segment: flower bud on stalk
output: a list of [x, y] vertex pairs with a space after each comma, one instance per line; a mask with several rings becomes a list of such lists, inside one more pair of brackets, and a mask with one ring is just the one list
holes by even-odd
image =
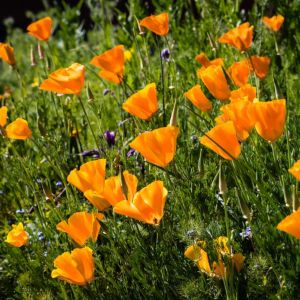
[[31, 46], [30, 53], [31, 66], [35, 66], [36, 65], [36, 61], [35, 57], [34, 50], [33, 46]]

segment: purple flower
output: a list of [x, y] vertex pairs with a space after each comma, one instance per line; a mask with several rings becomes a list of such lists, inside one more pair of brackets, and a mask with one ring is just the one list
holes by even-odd
[[111, 92], [110, 89], [106, 88], [103, 90], [103, 96], [105, 96]]
[[251, 239], [252, 237], [252, 232], [251, 227], [246, 227], [245, 231], [243, 231], [240, 233], [238, 234], [244, 239]]
[[56, 182], [55, 186], [58, 188], [62, 187], [63, 185], [64, 184], [60, 181]]
[[79, 154], [82, 156], [85, 157], [95, 157], [95, 158], [99, 157], [99, 151], [97, 149], [93, 149], [91, 150], [86, 150]]
[[136, 151], [134, 149], [130, 149], [127, 153], [127, 157], [131, 157], [135, 155]]
[[115, 137], [116, 135], [114, 131], [111, 131], [107, 130], [104, 134], [104, 136], [109, 146], [110, 147], [114, 145], [115, 143]]
[[161, 53], [161, 58], [167, 61], [168, 61], [170, 56], [170, 52], [168, 48], [166, 48], [162, 50]]

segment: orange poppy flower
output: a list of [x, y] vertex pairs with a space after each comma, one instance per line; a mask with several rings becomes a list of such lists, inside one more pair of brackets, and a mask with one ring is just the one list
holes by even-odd
[[243, 61], [233, 63], [230, 67], [229, 66], [228, 72], [230, 75], [235, 84], [236, 85], [240, 87], [248, 83], [248, 81], [250, 73], [250, 68], [249, 64], [247, 60], [241, 60]]
[[54, 265], [56, 269], [52, 270], [51, 277], [54, 278], [58, 278], [69, 283], [77, 285], [86, 285], [94, 279], [94, 262], [92, 254], [92, 250], [88, 246], [83, 248], [78, 248], [74, 249], [71, 253], [69, 252], [65, 252], [57, 257], [54, 261]]
[[299, 182], [300, 180], [300, 160], [299, 160], [288, 170]]
[[284, 98], [280, 100], [275, 100], [267, 102], [258, 102], [253, 104], [253, 112], [252, 110], [253, 121], [255, 124], [255, 128], [258, 134], [263, 138], [268, 141], [273, 142], [277, 140], [282, 134], [284, 129], [285, 124], [286, 112], [286, 102]]
[[115, 205], [113, 211], [116, 213], [147, 223], [147, 224], [158, 225], [163, 216], [165, 203], [167, 197], [168, 191], [164, 187], [162, 181], [154, 181], [139, 191], [135, 194], [132, 200], [130, 199], [119, 202]]
[[17, 118], [16, 120], [9, 124], [4, 128], [6, 124], [7, 120], [7, 108], [8, 107], [4, 106], [0, 108], [0, 132], [2, 132], [2, 134], [8, 138], [13, 139], [21, 140], [25, 140], [31, 137], [32, 136], [32, 132], [29, 127], [27, 121], [21, 118]]
[[[229, 120], [233, 121], [234, 127], [235, 127], [237, 136], [240, 141], [242, 141], [246, 140], [249, 136], [249, 134], [254, 127], [255, 124], [253, 120], [252, 113], [252, 103], [247, 100], [239, 100], [223, 106], [220, 110], [224, 113], [224, 115], [221, 119]], [[220, 119], [216, 119], [217, 123], [220, 123]]]
[[240, 272], [242, 270], [244, 263], [245, 259], [245, 255], [244, 257], [241, 253], [236, 253], [232, 255], [232, 264], [234, 268], [235, 268], [237, 272]]
[[9, 232], [5, 241], [6, 242], [13, 246], [18, 247], [20, 247], [27, 244], [29, 237], [28, 233], [24, 230], [24, 227], [22, 223], [21, 222], [17, 225], [12, 225], [12, 227], [13, 229]]
[[143, 120], [147, 120], [147, 119], [151, 118], [152, 115], [157, 112], [158, 108], [156, 85], [155, 83], [150, 83], [152, 84], [149, 84], [144, 88], [136, 93], [132, 95], [124, 102], [122, 106], [124, 110], [133, 115]]
[[239, 89], [231, 91], [230, 97], [230, 101], [233, 102], [241, 100], [248, 100], [249, 102], [253, 102], [253, 101], [256, 97], [256, 88], [250, 85], [251, 84], [247, 84], [245, 85], [240, 87]]
[[232, 160], [238, 158], [241, 152], [241, 148], [237, 138], [236, 130], [232, 121], [227, 122], [222, 124], [217, 125], [204, 136], [200, 138], [200, 143], [212, 150], [224, 158], [228, 160]]
[[55, 92], [61, 94], [79, 94], [84, 86], [85, 74], [85, 66], [77, 63], [73, 63], [72, 65], [66, 68], [62, 68], [55, 71], [48, 76], [48, 79], [44, 80], [40, 86], [40, 89], [48, 91]]
[[168, 13], [161, 13], [161, 14], [154, 16], [153, 15], [145, 18], [140, 21], [139, 24], [140, 26], [145, 27], [152, 32], [158, 35], [163, 36], [167, 35], [169, 30], [169, 18]]
[[94, 242], [96, 241], [100, 231], [100, 224], [97, 219], [101, 220], [105, 216], [101, 214], [90, 213], [86, 212], [77, 212], [72, 215], [68, 220], [68, 222], [64, 221], [60, 222], [56, 227], [57, 230], [67, 233], [78, 245], [83, 246], [87, 241], [90, 237]]
[[52, 20], [50, 17], [46, 17], [44, 18], [43, 18], [30, 24], [27, 28], [28, 34], [38, 39], [39, 40], [48, 41], [49, 37], [50, 39], [52, 28]]
[[116, 84], [120, 84], [122, 82], [124, 74], [125, 64], [124, 46], [122, 45], [118, 45], [111, 49], [110, 49], [99, 55], [94, 57], [90, 62], [90, 64], [97, 66], [95, 67], [101, 68], [101, 70], [98, 75], [102, 78], [106, 79]]
[[202, 66], [206, 68], [207, 67], [211, 65], [218, 65], [222, 66], [223, 64], [223, 59], [221, 58], [217, 58], [213, 60], [210, 61], [206, 56], [203, 52], [201, 53], [195, 57], [195, 60], [198, 62], [202, 64]]
[[149, 162], [153, 164], [157, 165], [161, 167], [166, 167], [173, 160], [176, 150], [176, 143], [177, 137], [179, 133], [179, 128], [175, 126], [168, 126], [166, 127], [159, 128], [149, 132], [145, 132], [141, 134], [137, 137], [130, 143], [130, 147], [136, 150]]
[[82, 192], [83, 192], [85, 197], [96, 207], [100, 210], [103, 210], [110, 206], [110, 203], [104, 199], [103, 200], [102, 194], [104, 189], [105, 183], [105, 179], [106, 159], [100, 159], [85, 163], [85, 164], [81, 165], [80, 170], [75, 169], [71, 171], [67, 178], [68, 183], [69, 182]]
[[250, 26], [250, 22], [246, 22], [222, 35], [219, 39], [219, 42], [228, 44], [233, 46], [239, 50], [241, 51], [245, 51], [246, 50], [251, 46], [253, 37], [253, 26]]
[[300, 239], [300, 207], [299, 209], [291, 214], [285, 218], [277, 225], [277, 229], [285, 232], [292, 235], [298, 239]]
[[263, 23], [270, 29], [275, 32], [279, 30], [281, 27], [284, 21], [284, 17], [280, 15], [278, 15], [270, 18], [265, 16], [262, 19]]
[[200, 271], [209, 274], [207, 275], [211, 274], [211, 270], [208, 256], [207, 252], [200, 247], [196, 244], [188, 247], [185, 251], [184, 256], [191, 260], [196, 261], [197, 263], [197, 265]]
[[4, 43], [0, 43], [0, 58], [1, 58], [7, 63], [10, 65], [14, 66], [16, 63], [14, 55], [14, 48], [9, 45]]
[[259, 79], [263, 79], [267, 76], [269, 69], [269, 67], [271, 60], [269, 57], [263, 57], [255, 56], [251, 56], [250, 59], [249, 65], [252, 72], [254, 71], [257, 77], [261, 78]]
[[221, 66], [211, 65], [210, 66], [204, 69], [202, 68], [199, 70], [198, 75], [208, 89], [211, 94], [216, 98], [220, 100], [227, 100], [230, 96], [230, 90], [227, 83], [226, 79]]
[[214, 240], [216, 250], [218, 253], [219, 254], [224, 256], [225, 255], [230, 255], [230, 250], [228, 246], [228, 238], [225, 236], [220, 236]]
[[212, 105], [210, 101], [207, 98], [201, 89], [200, 85], [196, 85], [193, 87], [185, 93], [184, 92], [184, 96], [188, 98], [197, 108], [204, 112], [206, 112], [212, 109]]

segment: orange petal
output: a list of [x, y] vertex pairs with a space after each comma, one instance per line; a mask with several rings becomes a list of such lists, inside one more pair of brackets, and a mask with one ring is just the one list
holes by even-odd
[[212, 109], [212, 105], [211, 103], [204, 94], [202, 90], [201, 89], [200, 85], [193, 86], [190, 90], [185, 93], [184, 92], [184, 96], [188, 98], [195, 106], [201, 110], [201, 111], [206, 112]]
[[263, 79], [267, 76], [271, 59], [268, 57], [251, 56], [250, 58], [250, 62], [249, 64], [253, 72], [253, 68], [254, 68], [255, 75], [261, 79]]
[[237, 253], [232, 256], [232, 264], [238, 273], [239, 272], [240, 272], [243, 267], [245, 258], [241, 253]]
[[106, 209], [112, 205], [105, 199], [104, 199], [102, 194], [99, 194], [93, 190], [88, 190], [84, 192], [84, 196], [88, 199], [89, 202], [95, 206], [98, 210], [102, 211]]
[[0, 108], [0, 127], [4, 127], [6, 125], [7, 121], [7, 112], [8, 110], [6, 106], [4, 106]]
[[290, 215], [285, 218], [277, 225], [277, 229], [285, 232], [292, 235], [298, 239], [300, 239], [300, 209], [297, 210]]
[[18, 247], [20, 247], [27, 244], [29, 239], [29, 235], [28, 234], [24, 229], [23, 225], [21, 222], [17, 224], [19, 225], [12, 225], [12, 230], [9, 232], [5, 241], [6, 242], [13, 246]]
[[16, 64], [15, 58], [14, 55], [14, 48], [9, 45], [4, 43], [0, 43], [0, 58], [1, 58], [7, 63], [13, 66]]
[[299, 160], [288, 170], [299, 182], [300, 180], [300, 160]]
[[130, 201], [124, 200], [119, 202], [114, 206], [113, 210], [115, 213], [123, 215], [140, 221], [144, 221], [144, 218], [140, 212]]
[[241, 149], [240, 145], [237, 138], [236, 131], [234, 125], [232, 121], [227, 122], [219, 125], [217, 125], [204, 136], [200, 138], [200, 143], [204, 145], [212, 150], [227, 160], [231, 160], [236, 159], [240, 155]]
[[152, 84], [149, 84], [143, 89], [139, 91], [131, 96], [124, 102], [122, 106], [124, 110], [133, 115], [141, 119], [146, 120], [150, 118], [158, 109], [157, 94], [156, 87], [155, 83], [150, 83]]
[[240, 87], [246, 84], [247, 84], [249, 78], [250, 72], [250, 68], [249, 64], [247, 60], [243, 60], [243, 61], [233, 63], [230, 67], [229, 66], [228, 72], [230, 75], [235, 84], [236, 85]]
[[248, 101], [253, 102], [253, 101], [256, 97], [256, 88], [250, 85], [251, 84], [247, 84], [245, 85], [240, 87], [239, 89], [231, 91], [230, 98], [230, 99], [232, 102], [247, 98]]
[[21, 118], [18, 118], [7, 126], [5, 130], [6, 130], [6, 135], [8, 138], [20, 140], [25, 140], [31, 137], [32, 135], [32, 133], [28, 125], [27, 121]]
[[281, 27], [284, 21], [284, 17], [280, 15], [278, 15], [270, 18], [265, 16], [265, 17], [262, 18], [263, 23], [270, 29], [275, 32], [279, 30]]
[[163, 36], [167, 35], [169, 30], [169, 20], [168, 13], [164, 13], [154, 16], [153, 15], [145, 18], [139, 22], [140, 26], [145, 27], [151, 31], [158, 35]]
[[145, 132], [141, 134], [130, 143], [130, 147], [136, 150], [149, 162], [162, 167], [166, 167], [173, 159], [175, 155], [176, 149], [176, 143], [177, 137], [179, 133], [179, 128], [172, 126], [167, 126], [149, 132]]
[[52, 20], [50, 17], [46, 17], [30, 24], [27, 28], [28, 34], [32, 36], [33, 36], [39, 40], [43, 40], [46, 41], [50, 38], [52, 29]]

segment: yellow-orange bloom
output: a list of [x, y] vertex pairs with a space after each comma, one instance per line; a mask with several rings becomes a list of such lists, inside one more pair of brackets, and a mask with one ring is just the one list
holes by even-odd
[[82, 246], [86, 244], [87, 240], [91, 238], [94, 242], [96, 241], [100, 231], [100, 224], [97, 219], [103, 219], [105, 215], [101, 214], [82, 212], [77, 212], [72, 215], [68, 220], [68, 222], [62, 221], [56, 226], [57, 230], [67, 233], [78, 245]]
[[273, 142], [277, 140], [282, 134], [284, 129], [285, 124], [286, 112], [286, 102], [284, 98], [280, 100], [275, 100], [267, 102], [258, 102], [253, 104], [253, 109], [252, 113], [253, 121], [255, 124], [255, 128], [258, 134], [263, 138], [268, 141]]
[[94, 65], [99, 68], [101, 68], [101, 70], [98, 75], [102, 78], [106, 79], [116, 84], [120, 84], [122, 82], [124, 74], [125, 64], [124, 46], [122, 45], [118, 45], [111, 49], [110, 49], [99, 55], [94, 57], [90, 62], [90, 64]]
[[259, 79], [263, 79], [267, 76], [269, 69], [269, 67], [271, 60], [269, 57], [263, 57], [255, 56], [251, 56], [250, 59], [249, 65], [252, 72], [254, 71], [257, 77], [261, 78]]
[[230, 75], [235, 84], [236, 85], [240, 87], [246, 84], [247, 84], [249, 78], [250, 72], [250, 68], [249, 64], [247, 60], [241, 60], [243, 61], [233, 63], [230, 67], [229, 66], [228, 72]]
[[277, 229], [285, 232], [292, 235], [298, 239], [300, 239], [300, 207], [299, 209], [291, 214], [285, 218], [277, 225]]
[[9, 232], [5, 241], [6, 242], [13, 246], [18, 247], [20, 247], [27, 244], [29, 237], [28, 233], [24, 230], [23, 224], [21, 222], [17, 225], [12, 225], [13, 229]]
[[275, 32], [279, 30], [281, 27], [284, 21], [284, 17], [280, 15], [278, 15], [270, 18], [265, 16], [262, 19], [263, 23], [270, 29]]
[[241, 152], [241, 148], [237, 138], [236, 130], [232, 121], [227, 122], [222, 124], [217, 125], [204, 136], [200, 138], [200, 143], [212, 150], [224, 158], [228, 160], [232, 160], [238, 158]]
[[205, 68], [211, 65], [218, 65], [222, 66], [223, 64], [223, 59], [221, 58], [217, 58], [213, 60], [210, 61], [206, 56], [205, 53], [201, 52], [200, 54], [195, 57], [195, 60], [201, 64]]
[[0, 130], [4, 136], [8, 137], [6, 138], [21, 140], [25, 140], [31, 137], [32, 136], [32, 132], [29, 127], [27, 121], [21, 118], [17, 118], [16, 120], [9, 124], [4, 128], [6, 124], [7, 120], [7, 108], [8, 107], [4, 106], [0, 108]]
[[239, 89], [231, 91], [230, 97], [230, 101], [233, 102], [241, 100], [248, 100], [249, 102], [253, 102], [253, 101], [256, 97], [256, 88], [250, 85], [251, 84], [247, 84], [245, 85], [240, 87]]
[[149, 132], [145, 132], [141, 134], [137, 137], [130, 143], [130, 147], [136, 150], [149, 162], [153, 164], [157, 165], [161, 167], [165, 167], [173, 160], [176, 150], [176, 143], [177, 137], [179, 133], [179, 128], [175, 126], [168, 126], [166, 127], [159, 128]]
[[75, 169], [71, 171], [67, 178], [68, 183], [69, 182], [82, 192], [83, 192], [85, 197], [96, 207], [100, 210], [103, 210], [110, 206], [110, 203], [103, 199], [102, 194], [104, 187], [105, 183], [105, 179], [106, 159], [100, 159], [85, 163], [85, 164], [81, 165], [80, 170]]
[[300, 180], [300, 160], [299, 160], [288, 170], [299, 182]]
[[48, 76], [48, 79], [44, 80], [40, 86], [40, 89], [57, 93], [62, 94], [79, 94], [84, 86], [85, 74], [85, 66], [77, 63], [73, 63], [72, 65], [66, 68], [61, 68], [55, 71]]
[[232, 255], [232, 264], [234, 268], [235, 268], [237, 272], [240, 272], [243, 267], [245, 259], [245, 255], [244, 257], [241, 253], [236, 253]]
[[116, 213], [150, 224], [154, 225], [158, 225], [163, 216], [165, 203], [167, 197], [168, 191], [164, 187], [162, 181], [154, 181], [136, 193], [133, 197], [133, 199], [124, 200], [117, 203], [114, 207], [113, 211]]
[[[246, 140], [249, 136], [249, 134], [254, 127], [255, 124], [253, 120], [252, 113], [252, 103], [245, 99], [243, 100], [236, 101], [226, 105], [222, 106], [220, 110], [225, 114], [222, 119], [227, 121], [229, 120], [233, 121], [237, 136], [240, 141]], [[215, 121], [218, 123], [224, 123], [220, 122], [220, 118]]]
[[214, 240], [216, 251], [219, 253], [217, 254], [226, 255], [230, 255], [230, 250], [228, 246], [228, 238], [225, 236], [220, 236]]
[[133, 115], [143, 120], [147, 120], [147, 119], [151, 118], [152, 115], [157, 112], [158, 108], [157, 93], [156, 86], [155, 82], [150, 84], [146, 85], [146, 87], [136, 93], [132, 95], [124, 102], [122, 106], [124, 110]]
[[219, 42], [228, 44], [233, 46], [236, 48], [241, 51], [245, 51], [246, 50], [251, 46], [253, 37], [253, 26], [250, 26], [250, 22], [246, 22], [235, 28], [229, 31], [223, 35], [219, 38]]
[[52, 29], [52, 20], [50, 17], [46, 17], [44, 18], [43, 18], [30, 24], [27, 28], [28, 34], [38, 39], [38, 40], [42, 40], [46, 41], [50, 38]]
[[185, 97], [189, 100], [199, 109], [204, 112], [206, 112], [212, 109], [212, 105], [203, 92], [200, 86], [201, 85], [196, 85], [193, 87], [185, 93], [184, 94]]
[[7, 63], [13, 66], [16, 64], [15, 58], [14, 55], [14, 48], [9, 45], [4, 43], [0, 43], [0, 58], [1, 58]]
[[201, 68], [198, 73], [198, 75], [208, 89], [211, 94], [216, 98], [220, 100], [227, 100], [230, 96], [230, 90], [221, 66], [211, 65], [206, 68]]
[[88, 246], [83, 248], [78, 248], [74, 249], [71, 253], [69, 252], [65, 252], [57, 257], [54, 261], [54, 267], [57, 268], [52, 271], [51, 276], [53, 278], [58, 278], [69, 283], [77, 285], [86, 285], [94, 279], [94, 262], [92, 254], [92, 250]]
[[152, 32], [158, 35], [163, 36], [167, 35], [169, 30], [169, 18], [168, 13], [161, 13], [161, 14], [154, 16], [154, 15], [147, 17], [146, 17], [139, 22], [140, 26], [145, 27]]

